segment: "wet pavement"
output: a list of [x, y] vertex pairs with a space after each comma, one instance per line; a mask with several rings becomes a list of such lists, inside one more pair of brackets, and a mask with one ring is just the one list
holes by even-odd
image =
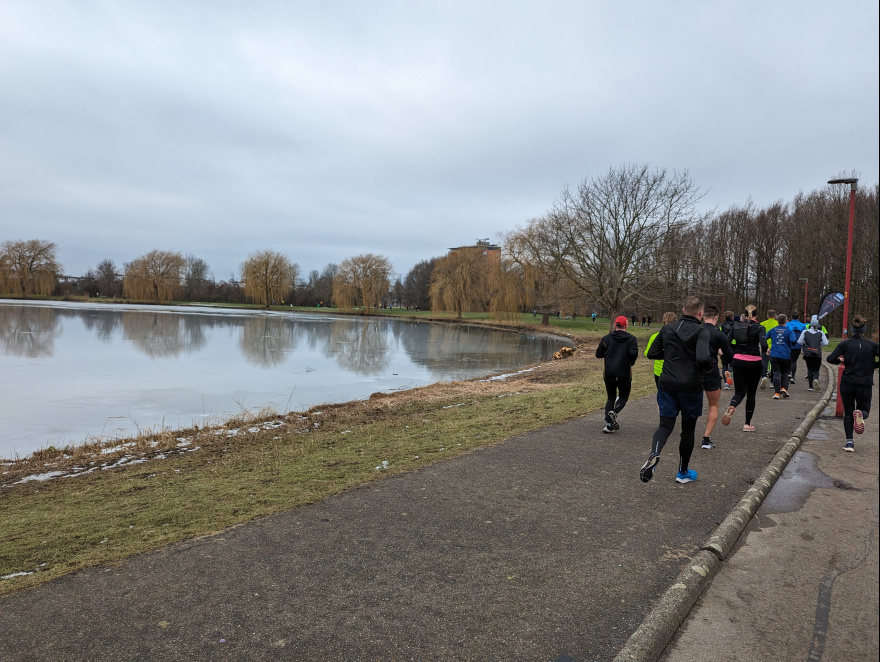
[[[714, 432], [715, 450], [696, 449], [690, 466], [700, 472], [697, 483], [677, 484], [677, 429], [650, 484], [640, 483], [637, 471], [647, 457], [658, 414], [653, 396], [631, 401], [620, 417], [621, 431], [602, 435], [601, 413], [539, 430], [482, 450], [201, 539], [184, 542], [107, 567], [91, 569], [0, 599], [0, 660], [188, 659], [193, 660], [610, 660], [623, 648], [702, 552], [824, 394], [793, 388], [791, 400], [771, 401], [769, 391], [760, 392], [754, 433], [743, 433], [741, 417]], [[871, 418], [854, 454], [843, 452], [839, 421], [821, 419], [815, 428], [830, 439], [808, 439], [792, 464], [795, 478], [777, 484], [799, 486], [759, 512], [733, 554], [718, 562], [717, 575], [682, 632], [667, 652], [669, 659], [876, 659], [877, 567], [877, 425]], [[818, 631], [825, 651], [842, 651], [842, 639], [851, 642], [848, 656], [806, 657]], [[840, 611], [855, 615], [862, 638], [850, 636]], [[858, 605], [838, 602], [848, 593]], [[723, 580], [731, 593], [719, 593]]]
[[788, 660], [866, 662], [880, 660], [878, 584], [878, 426], [868, 419], [865, 434], [855, 437], [856, 453], [843, 452], [843, 423], [834, 416], [833, 405], [820, 417], [741, 538], [733, 555], [727, 560], [662, 658], [666, 662], [694, 662], [700, 660]]

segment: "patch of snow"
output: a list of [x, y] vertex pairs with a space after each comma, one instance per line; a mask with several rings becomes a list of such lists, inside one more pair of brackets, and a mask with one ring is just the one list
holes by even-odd
[[483, 382], [495, 381], [504, 380], [510, 377], [530, 372], [536, 369], [534, 368], [528, 368], [517, 372], [498, 375], [493, 376], [483, 380], [477, 380]]
[[127, 447], [133, 446], [134, 444], [132, 441], [131, 443], [125, 444], [103, 449], [99, 452], [102, 454], [109, 454], [113, 453], [127, 450]]
[[61, 471], [52, 471], [44, 474], [34, 475], [28, 476], [14, 484], [22, 484], [27, 482], [36, 481], [42, 482], [56, 477], [65, 475], [65, 472]]

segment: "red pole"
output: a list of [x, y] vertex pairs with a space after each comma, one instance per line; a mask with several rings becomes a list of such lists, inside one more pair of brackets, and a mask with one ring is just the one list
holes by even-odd
[[808, 324], [807, 305], [808, 297], [807, 299], [808, 283], [808, 278], [805, 282], [805, 294], [803, 311], [803, 315], [802, 319]]
[[[854, 214], [856, 182], [850, 182], [851, 188], [849, 215], [846, 270], [845, 275], [844, 308], [843, 306], [843, 326], [842, 341], [846, 340], [848, 336], [849, 304], [849, 297], [851, 282], [851, 271], [853, 239]], [[836, 417], [844, 417], [844, 412], [842, 401], [839, 395], [840, 383], [845, 366], [841, 364], [838, 369], [837, 388], [837, 397], [835, 411]]]
[[854, 217], [856, 183], [854, 181], [851, 185], [848, 232], [847, 257], [845, 279], [844, 305], [843, 312], [843, 332], [842, 336], [843, 340], [847, 340], [848, 331], [849, 309], [849, 302], [851, 281]]

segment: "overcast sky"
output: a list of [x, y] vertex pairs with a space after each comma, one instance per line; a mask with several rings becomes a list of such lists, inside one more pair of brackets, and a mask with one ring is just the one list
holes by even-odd
[[551, 0], [317, 1], [0, 0], [0, 240], [38, 238], [54, 241], [66, 275], [80, 275], [106, 257], [121, 265], [153, 248], [191, 253], [209, 262], [216, 280], [227, 280], [254, 249], [277, 249], [309, 271], [366, 251], [386, 255], [402, 278], [416, 262], [482, 238], [498, 239], [499, 234], [549, 210], [562, 188], [629, 162], [687, 171], [707, 193], [704, 207], [721, 210], [753, 200], [760, 206], [822, 187], [831, 176], [856, 170], [865, 186], [878, 182], [878, 1], [692, 2]]

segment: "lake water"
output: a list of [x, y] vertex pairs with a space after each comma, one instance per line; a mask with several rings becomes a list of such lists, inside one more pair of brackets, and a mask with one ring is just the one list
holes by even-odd
[[0, 431], [0, 458], [23, 456], [50, 445], [61, 446], [93, 438], [112, 439], [135, 435], [140, 430], [162, 427], [180, 428], [222, 421], [244, 410], [252, 411], [269, 406], [279, 412], [302, 411], [316, 405], [367, 398], [374, 392], [403, 390], [441, 381], [512, 372], [547, 359], [566, 343], [562, 338], [465, 326], [378, 318], [189, 307], [146, 307], [80, 303], [0, 301], [0, 410], [5, 416]]

